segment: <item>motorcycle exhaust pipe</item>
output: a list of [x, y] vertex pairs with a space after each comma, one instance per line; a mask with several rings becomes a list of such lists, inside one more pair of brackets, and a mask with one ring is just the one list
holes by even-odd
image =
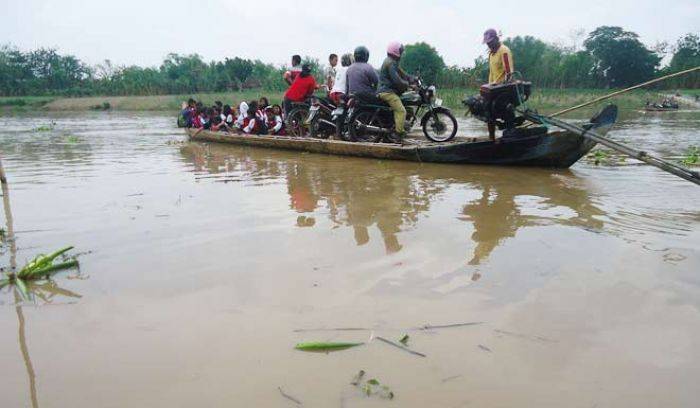
[[335, 123], [325, 119], [319, 119], [319, 122], [326, 125], [330, 126], [334, 128], [336, 127], [336, 125]]
[[360, 130], [365, 131], [372, 133], [386, 135], [392, 134], [391, 130], [388, 129], [375, 126], [362, 124], [360, 123], [358, 127]]

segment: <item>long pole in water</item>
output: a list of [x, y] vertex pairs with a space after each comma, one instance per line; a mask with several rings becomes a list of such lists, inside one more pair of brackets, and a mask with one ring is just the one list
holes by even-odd
[[648, 81], [637, 85], [602, 96], [585, 103], [568, 108], [557, 112], [548, 117], [555, 117], [596, 103], [622, 94], [640, 88], [675, 77], [683, 75], [700, 70], [700, 65], [699, 66], [682, 71], [681, 71]]
[[[561, 120], [550, 117], [544, 117], [538, 115], [534, 116], [530, 116], [529, 119], [540, 122], [544, 120], [545, 122], [594, 141], [629, 156], [689, 181], [700, 186], [700, 173], [691, 170], [668, 161], [649, 155], [648, 152], [636, 150], [616, 141], [600, 135], [591, 130], [588, 130]], [[529, 116], [526, 111], [525, 116]]]

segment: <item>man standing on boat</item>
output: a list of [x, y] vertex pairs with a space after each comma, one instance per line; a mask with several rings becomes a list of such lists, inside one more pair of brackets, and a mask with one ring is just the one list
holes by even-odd
[[[501, 43], [498, 35], [495, 29], [491, 28], [484, 31], [483, 43], [487, 45], [489, 49], [489, 76], [488, 80], [489, 84], [497, 84], [510, 80], [513, 72], [514, 65], [511, 51], [507, 46]], [[495, 124], [489, 123], [488, 125], [489, 137], [495, 141], [495, 132], [496, 128]]]

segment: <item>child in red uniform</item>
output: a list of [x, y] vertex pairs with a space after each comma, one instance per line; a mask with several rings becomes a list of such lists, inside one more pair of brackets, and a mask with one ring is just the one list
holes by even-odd
[[268, 121], [268, 128], [269, 134], [274, 135], [286, 135], [284, 127], [284, 123], [282, 117], [282, 108], [278, 105], [273, 105], [268, 111], [267, 115]]
[[241, 128], [242, 131], [247, 134], [257, 134], [260, 127], [259, 121], [256, 115], [257, 107], [258, 105], [256, 101], [251, 101], [248, 105], [247, 115], [243, 118], [243, 122]]
[[315, 79], [311, 74], [311, 68], [308, 64], [304, 64], [300, 74], [294, 81], [285, 94], [283, 103], [285, 112], [287, 115], [291, 110], [293, 102], [301, 103], [305, 102], [307, 98], [311, 96], [315, 90], [320, 86], [316, 83]]

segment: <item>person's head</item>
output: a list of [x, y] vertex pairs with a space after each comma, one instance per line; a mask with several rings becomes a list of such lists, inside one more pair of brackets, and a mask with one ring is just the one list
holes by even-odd
[[248, 105], [248, 116], [250, 117], [254, 117], [256, 112], [258, 109], [258, 102], [254, 100], [252, 101], [250, 101]]
[[334, 53], [333, 53], [329, 55], [329, 64], [333, 67], [335, 67], [337, 65], [338, 59], [338, 55]]
[[355, 48], [354, 53], [354, 60], [357, 62], [366, 63], [369, 59], [369, 50], [364, 46], [359, 46]]
[[231, 114], [232, 114], [232, 110], [230, 105], [227, 104], [223, 106], [223, 114], [227, 116]]
[[489, 28], [484, 32], [483, 39], [483, 43], [487, 45], [492, 51], [496, 50], [500, 44], [500, 41], [497, 33], [495, 29]]
[[193, 98], [189, 98], [187, 102], [188, 107], [194, 107], [196, 106], [196, 102]]
[[301, 64], [301, 56], [299, 55], [293, 55], [292, 58], [291, 63], [292, 61], [292, 66], [297, 66]]
[[197, 112], [199, 113], [203, 111], [204, 109], [203, 103], [201, 102], [197, 102], [195, 106]]
[[204, 116], [208, 118], [214, 116], [214, 110], [211, 108], [207, 108], [204, 113]]
[[272, 106], [272, 111], [275, 116], [281, 115], [282, 111], [281, 106], [277, 104], [276, 104]]
[[263, 109], [269, 106], [269, 102], [268, 98], [263, 96], [262, 98], [261, 96], [258, 102], [260, 108]]
[[398, 60], [400, 59], [403, 53], [404, 49], [403, 45], [401, 43], [397, 42], [392, 42], [388, 45], [387, 50], [387, 55], [392, 58]]
[[303, 64], [302, 66], [300, 75], [302, 78], [307, 77], [311, 75], [311, 66], [308, 64]]
[[220, 101], [215, 101], [215, 106], [217, 106], [220, 110], [223, 106], [223, 103]]
[[345, 53], [347, 54], [343, 54], [341, 58], [341, 65], [344, 67], [350, 66], [352, 64], [353, 60], [353, 58], [351, 54], [349, 53]]

